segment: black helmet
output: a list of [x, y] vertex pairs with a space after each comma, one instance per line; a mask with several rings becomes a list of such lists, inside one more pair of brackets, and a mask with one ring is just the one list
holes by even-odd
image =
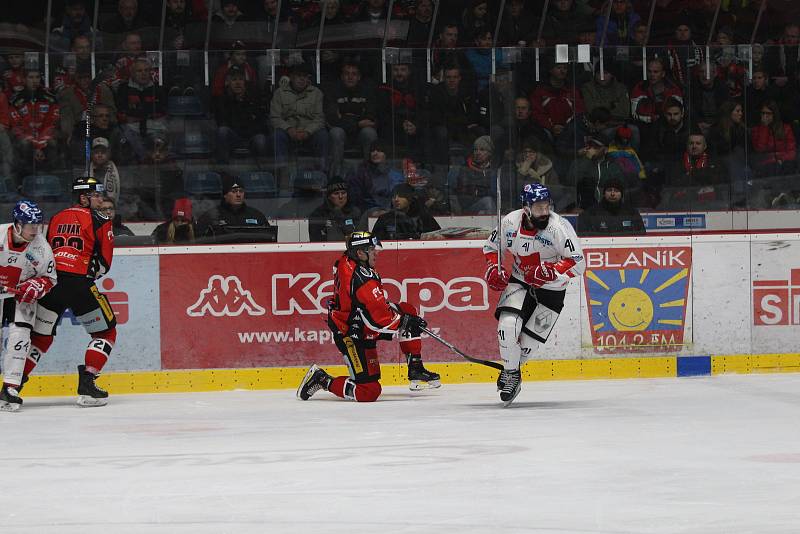
[[95, 178], [90, 176], [91, 177], [79, 177], [74, 180], [72, 188], [73, 193], [77, 195], [84, 194], [88, 194], [92, 192], [105, 192], [104, 185]]
[[367, 231], [356, 231], [348, 236], [346, 242], [346, 251], [348, 256], [356, 260], [359, 260], [357, 253], [358, 250], [368, 251], [370, 247], [381, 248], [381, 243], [377, 236]]

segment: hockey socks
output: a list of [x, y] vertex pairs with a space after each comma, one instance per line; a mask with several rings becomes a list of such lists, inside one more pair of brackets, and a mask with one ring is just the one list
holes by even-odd
[[381, 386], [379, 382], [371, 382], [358, 384], [348, 377], [341, 376], [333, 378], [328, 388], [328, 391], [341, 398], [358, 402], [374, 402], [379, 396], [382, 390]]
[[116, 337], [116, 328], [111, 329], [103, 332], [92, 334], [93, 339], [88, 345], [85, 355], [85, 366], [87, 371], [95, 375], [99, 374], [110, 356]]

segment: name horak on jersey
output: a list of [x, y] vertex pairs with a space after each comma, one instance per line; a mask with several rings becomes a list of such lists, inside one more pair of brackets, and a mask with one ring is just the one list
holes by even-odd
[[81, 231], [81, 226], [78, 224], [59, 224], [57, 227], [57, 232], [55, 233], [62, 234], [74, 234], [78, 235]]

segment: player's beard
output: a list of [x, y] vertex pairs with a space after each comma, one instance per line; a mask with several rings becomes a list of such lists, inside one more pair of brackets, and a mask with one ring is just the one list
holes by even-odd
[[532, 217], [532, 221], [535, 227], [539, 230], [545, 230], [549, 224], [549, 215], [545, 216], [539, 217]]

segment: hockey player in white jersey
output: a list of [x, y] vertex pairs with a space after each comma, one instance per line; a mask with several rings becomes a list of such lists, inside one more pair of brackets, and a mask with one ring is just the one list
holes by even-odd
[[[582, 275], [585, 269], [585, 261], [577, 235], [569, 222], [551, 210], [552, 200], [549, 189], [538, 183], [526, 184], [521, 194], [522, 208], [511, 212], [502, 219], [501, 228], [494, 230], [484, 245], [483, 250], [488, 266], [485, 277], [490, 288], [502, 292], [495, 313], [498, 323], [499, 349], [504, 368], [497, 382], [501, 400], [508, 406], [519, 393], [521, 386], [520, 365], [531, 358], [538, 345], [546, 342], [562, 309], [567, 286], [572, 278]], [[511, 275], [504, 271], [498, 259], [500, 250], [509, 252], [514, 257]]]
[[19, 394], [23, 381], [23, 374], [30, 349], [30, 335], [36, 312], [37, 303], [56, 283], [57, 279], [52, 249], [42, 234], [43, 213], [33, 201], [21, 200], [13, 208], [13, 223], [0, 225], [0, 299], [2, 303], [2, 318], [8, 322], [8, 334], [3, 360], [3, 385], [0, 391], [0, 411], [17, 411], [23, 404]]

